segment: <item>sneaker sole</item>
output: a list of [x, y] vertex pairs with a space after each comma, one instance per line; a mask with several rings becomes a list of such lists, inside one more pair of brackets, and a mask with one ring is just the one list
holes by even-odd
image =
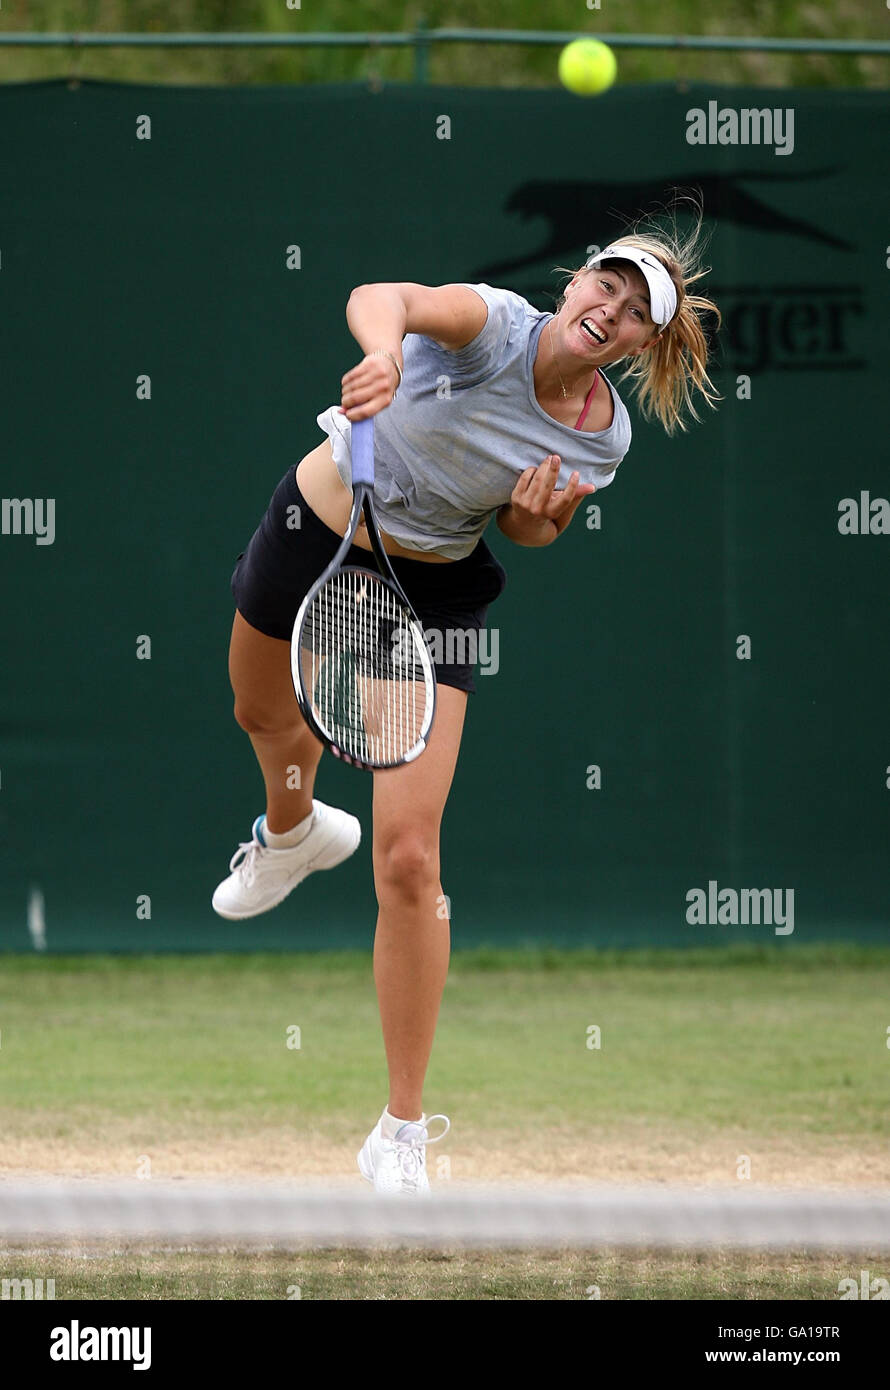
[[361, 841], [361, 830], [358, 823], [353, 843], [344, 849], [337, 850], [332, 858], [325, 858], [330, 852], [330, 848], [320, 851], [310, 863], [301, 867], [275, 898], [262, 906], [245, 912], [236, 912], [220, 908], [211, 900], [212, 909], [224, 919], [238, 921], [251, 918], [269, 911], [280, 905], [293, 890], [313, 872], [331, 869], [343, 862], [355, 852]]

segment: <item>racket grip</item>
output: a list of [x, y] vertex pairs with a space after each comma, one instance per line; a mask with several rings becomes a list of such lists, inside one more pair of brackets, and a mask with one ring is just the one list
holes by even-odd
[[374, 421], [372, 416], [361, 420], [352, 422], [350, 434], [351, 445], [352, 479], [353, 486], [358, 483], [374, 486]]

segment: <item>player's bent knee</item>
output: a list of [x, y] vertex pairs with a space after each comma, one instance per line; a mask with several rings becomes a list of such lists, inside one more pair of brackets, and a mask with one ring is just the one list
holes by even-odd
[[234, 707], [234, 716], [237, 723], [245, 733], [263, 736], [274, 736], [289, 733], [295, 737], [300, 737], [302, 733], [308, 735], [309, 731], [299, 712], [299, 708], [294, 698], [293, 708], [266, 708], [247, 702], [236, 700]]

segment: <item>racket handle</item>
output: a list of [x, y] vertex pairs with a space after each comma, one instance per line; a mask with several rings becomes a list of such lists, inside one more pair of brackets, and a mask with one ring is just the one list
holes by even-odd
[[352, 422], [350, 435], [351, 443], [352, 484], [362, 483], [373, 487], [374, 479], [374, 421], [372, 416], [361, 420]]

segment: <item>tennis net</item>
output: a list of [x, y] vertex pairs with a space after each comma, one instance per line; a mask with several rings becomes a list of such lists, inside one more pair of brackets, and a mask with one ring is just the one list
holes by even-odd
[[429, 1201], [379, 1197], [369, 1192], [262, 1181], [242, 1182], [43, 1180], [0, 1180], [0, 1239], [7, 1244], [45, 1244], [95, 1241], [221, 1243], [282, 1248], [392, 1245], [414, 1247], [535, 1247], [728, 1248], [774, 1250], [890, 1250], [890, 1192], [603, 1186], [592, 1188], [440, 1188]]

